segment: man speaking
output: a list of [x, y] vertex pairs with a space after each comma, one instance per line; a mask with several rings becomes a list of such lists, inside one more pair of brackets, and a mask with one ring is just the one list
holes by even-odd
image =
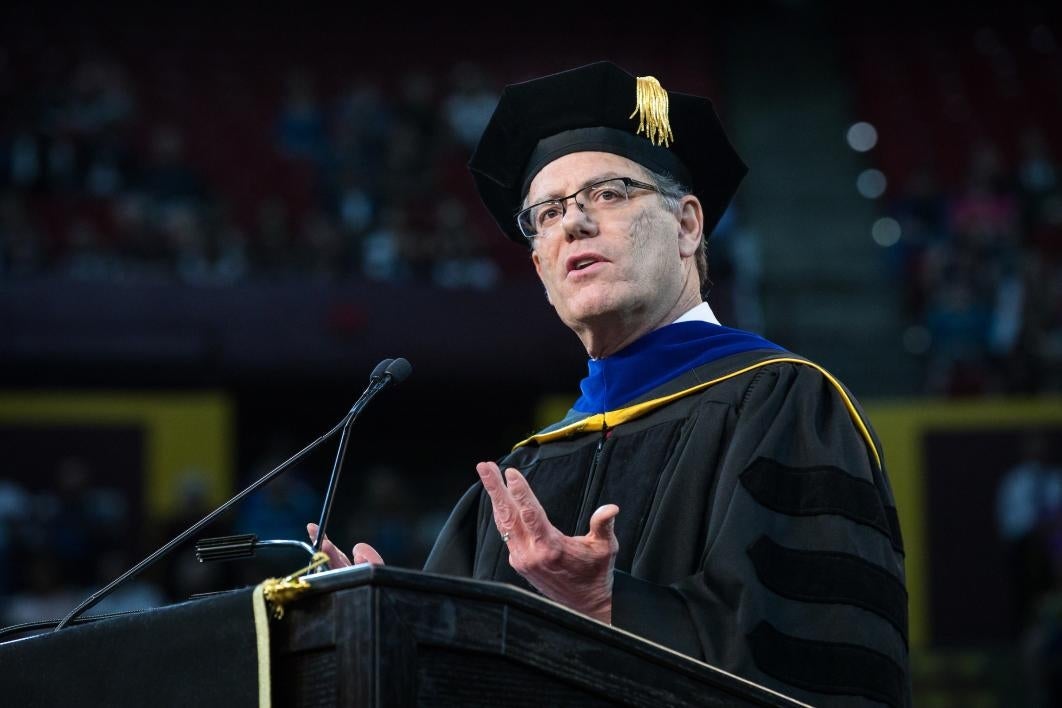
[[[480, 481], [459, 500], [426, 562], [425, 570], [527, 586], [575, 610], [816, 705], [910, 705], [902, 536], [878, 441], [853, 396], [824, 369], [756, 335], [720, 325], [702, 295], [708, 281], [705, 242], [747, 172], [706, 98], [666, 91], [654, 77], [635, 77], [605, 61], [506, 88], [471, 160], [470, 168], [484, 203], [508, 237], [530, 248], [531, 261], [558, 316], [579, 338], [590, 357], [578, 400], [565, 418], [521, 442], [502, 460], [477, 464]], [[358, 543], [352, 562], [384, 562], [374, 549]], [[328, 542], [333, 568], [352, 561]]]

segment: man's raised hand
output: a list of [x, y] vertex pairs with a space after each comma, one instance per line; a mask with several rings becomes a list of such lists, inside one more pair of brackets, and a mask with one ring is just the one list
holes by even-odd
[[553, 526], [524, 477], [513, 467], [505, 471], [506, 487], [499, 466], [492, 462], [480, 462], [476, 469], [492, 502], [495, 525], [508, 547], [510, 565], [544, 595], [566, 606], [606, 623], [611, 623], [613, 570], [619, 544], [614, 532], [614, 520], [619, 511], [618, 506], [611, 504], [600, 507], [591, 517], [589, 534], [573, 537], [566, 536]]

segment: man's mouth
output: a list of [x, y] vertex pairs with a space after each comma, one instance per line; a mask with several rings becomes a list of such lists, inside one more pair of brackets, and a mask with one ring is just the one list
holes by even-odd
[[598, 254], [581, 254], [569, 258], [566, 263], [567, 273], [579, 272], [591, 267], [595, 264], [600, 263], [606, 260]]

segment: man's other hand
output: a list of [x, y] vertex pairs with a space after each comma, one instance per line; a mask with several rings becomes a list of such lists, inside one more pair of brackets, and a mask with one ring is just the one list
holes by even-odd
[[[353, 547], [351, 557], [349, 557], [330, 541], [326, 535], [321, 550], [329, 557], [329, 567], [333, 569], [351, 566], [353, 564], [370, 563], [376, 565], [383, 565], [384, 561], [378, 552], [367, 543], [358, 543]], [[307, 524], [307, 530], [311, 544], [317, 539], [318, 525], [312, 522]]]

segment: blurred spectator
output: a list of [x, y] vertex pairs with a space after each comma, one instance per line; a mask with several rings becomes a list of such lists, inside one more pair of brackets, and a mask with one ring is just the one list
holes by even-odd
[[903, 290], [903, 312], [908, 317], [917, 319], [926, 305], [933, 286], [935, 260], [939, 261], [943, 252], [941, 245], [947, 238], [947, 229], [945, 200], [931, 171], [923, 166], [916, 170], [905, 182], [890, 208], [891, 213], [900, 225], [903, 237], [889, 253], [893, 260], [897, 276], [906, 286]]
[[481, 67], [469, 62], [460, 62], [453, 67], [450, 76], [452, 89], [444, 104], [446, 117], [450, 130], [462, 145], [470, 152], [476, 145], [493, 112], [498, 96], [490, 87]]
[[14, 277], [32, 275], [44, 269], [46, 264], [43, 240], [40, 233], [31, 223], [25, 206], [18, 194], [11, 193], [0, 196], [0, 277]]
[[302, 252], [301, 260], [306, 273], [315, 281], [335, 281], [348, 274], [350, 258], [348, 245], [339, 230], [322, 210], [314, 210], [303, 219], [299, 239], [299, 246]]
[[[988, 349], [1002, 376], [1013, 377], [1016, 371], [1009, 370], [1008, 362], [1021, 356], [1020, 346], [1020, 337], [1027, 324], [1025, 317], [1026, 287], [1024, 263], [1006, 263], [1001, 267], [991, 314], [988, 335]], [[1020, 382], [1012, 378], [1005, 381], [1001, 381], [1000, 386], [1005, 390], [1023, 390]]]
[[338, 187], [338, 193], [337, 197], [339, 222], [342, 229], [349, 234], [362, 235], [367, 231], [376, 216], [376, 203], [368, 187], [359, 178], [356, 170], [351, 170], [343, 175]]
[[497, 282], [500, 276], [497, 266], [485, 256], [475, 234], [471, 232], [464, 205], [455, 198], [443, 198], [435, 208], [435, 229], [428, 242], [434, 247], [432, 282], [440, 287], [455, 288], [491, 289]]
[[978, 393], [983, 388], [987, 372], [985, 365], [989, 317], [986, 305], [978, 299], [969, 285], [961, 280], [943, 283], [926, 311], [926, 320], [933, 344], [928, 374], [929, 391], [946, 394]]
[[9, 481], [0, 480], [0, 572], [0, 597], [10, 592], [15, 586], [13, 575], [14, 562], [18, 532], [27, 519], [30, 506], [29, 495], [18, 485]]
[[248, 246], [246, 233], [232, 219], [228, 211], [213, 214], [215, 219], [211, 231], [214, 237], [211, 244], [213, 252], [213, 271], [214, 285], [235, 284], [245, 278], [249, 268]]
[[[185, 600], [199, 593], [212, 592], [231, 586], [232, 568], [221, 563], [200, 563], [188, 547], [174, 551], [168, 563], [160, 568], [159, 580], [166, 589], [171, 600]], [[155, 537], [149, 544], [153, 547], [159, 547], [189, 528], [210, 512], [213, 508], [208, 499], [202, 471], [191, 470], [183, 476], [178, 486], [174, 507], [176, 511], [165, 523], [155, 529]], [[201, 532], [195, 539], [232, 535], [233, 531], [229, 519], [223, 516]]]
[[282, 155], [292, 158], [306, 160], [317, 165], [323, 164], [327, 154], [327, 142], [324, 117], [320, 109], [310, 76], [303, 71], [293, 71], [287, 76], [285, 84], [285, 94], [276, 127], [277, 144]]
[[184, 282], [192, 284], [208, 282], [212, 265], [209, 257], [203, 223], [199, 211], [189, 206], [182, 205], [169, 208], [160, 213], [162, 232], [167, 244], [167, 250], [173, 254], [174, 265], [179, 279]]
[[[165, 605], [169, 598], [156, 583], [146, 577], [136, 577], [126, 580], [86, 614], [101, 614], [142, 610]], [[89, 592], [104, 587], [133, 566], [135, 562], [125, 550], [115, 548], [105, 551], [95, 560], [96, 576]], [[85, 597], [80, 597], [76, 600], [81, 601]]]
[[1046, 433], [1030, 431], [1022, 441], [1021, 460], [1001, 478], [996, 497], [997, 527], [1005, 548], [1011, 585], [1012, 611], [1016, 626], [1022, 633], [1030, 681], [1029, 689], [1035, 699], [1034, 705], [1056, 705], [1062, 693], [1062, 559], [1062, 466], [1049, 458], [1049, 447]]
[[1047, 441], [1040, 435], [1029, 433], [1022, 442], [1021, 458], [1001, 479], [996, 495], [996, 516], [998, 532], [1007, 549], [1013, 592], [1013, 612], [1019, 626], [1024, 626], [1032, 619], [1039, 596], [1051, 588], [1054, 571], [1051, 561], [1052, 543], [1048, 534], [1053, 526], [1052, 519], [1062, 513], [1062, 467], [1049, 463]]
[[94, 224], [84, 219], [77, 219], [70, 225], [66, 241], [66, 249], [59, 263], [59, 271], [73, 280], [96, 281], [115, 281], [120, 272], [118, 261], [102, 242], [100, 234]]
[[389, 105], [384, 101], [376, 87], [368, 83], [356, 83], [340, 98], [335, 114], [333, 133], [333, 148], [343, 178], [359, 185], [369, 183], [379, 175], [384, 156], [393, 119]]
[[173, 205], [197, 205], [206, 197], [206, 188], [193, 166], [186, 159], [184, 148], [184, 141], [178, 129], [172, 125], [162, 124], [154, 129], [151, 142], [150, 160], [143, 170], [138, 181], [137, 188], [148, 196], [160, 210]]
[[259, 203], [257, 211], [256, 236], [251, 257], [252, 267], [260, 274], [275, 277], [289, 271], [293, 265], [291, 257], [291, 237], [288, 211], [284, 203], [277, 199], [265, 199]]
[[[273, 539], [306, 540], [306, 522], [319, 518], [321, 497], [299, 478], [295, 470], [279, 476], [249, 497], [240, 505], [233, 525], [234, 533], [254, 533], [261, 539]], [[273, 444], [270, 451], [254, 467], [251, 478], [259, 478], [288, 458], [290, 453], [282, 435]]]
[[399, 280], [409, 276], [401, 257], [401, 244], [410, 239], [407, 212], [399, 207], [386, 207], [379, 221], [379, 226], [368, 234], [363, 240], [361, 257], [362, 273], [370, 280]]
[[347, 528], [327, 535], [336, 538], [362, 538], [381, 553], [388, 552], [388, 563], [398, 566], [408, 567], [425, 557], [428, 549], [420, 545], [423, 539], [418, 535], [418, 501], [412, 494], [414, 486], [407, 482], [398, 469], [384, 465], [369, 469], [365, 474], [362, 488], [357, 496], [358, 503], [355, 509], [345, 515]]
[[1049, 193], [1058, 185], [1056, 168], [1051, 157], [1047, 143], [1043, 135], [1039, 130], [1027, 129], [1021, 136], [1020, 145], [1021, 154], [1018, 169], [1018, 182], [1023, 192], [1035, 200]]
[[71, 583], [69, 578], [64, 576], [63, 568], [57, 558], [42, 554], [28, 558], [21, 574], [24, 584], [20, 591], [9, 597], [0, 620], [4, 626], [42, 620], [60, 619], [76, 605], [84, 596], [83, 586]]
[[998, 154], [993, 146], [982, 144], [974, 148], [971, 158], [971, 175], [965, 191], [952, 200], [949, 206], [949, 226], [954, 237], [954, 243], [960, 249], [969, 251], [983, 262], [1012, 244], [1018, 228], [1019, 210], [1016, 196], [1009, 188], [1000, 167]]
[[88, 56], [75, 69], [67, 102], [58, 121], [58, 130], [79, 139], [93, 140], [112, 130], [120, 128], [129, 122], [133, 115], [135, 102], [129, 89], [122, 67], [117, 63], [98, 56]]
[[1026, 234], [1026, 244], [1033, 253], [1040, 254], [1045, 261], [1055, 266], [1062, 265], [1062, 187], [1042, 196], [1032, 211]]
[[81, 587], [87, 586], [94, 577], [93, 564], [107, 541], [104, 532], [108, 521], [103, 515], [104, 510], [92, 502], [95, 489], [92, 485], [91, 472], [83, 461], [77, 458], [67, 458], [60, 463], [55, 475], [54, 489], [56, 493], [55, 504], [49, 510], [47, 527], [50, 532], [50, 542], [45, 547], [60, 565], [64, 576]]
[[1033, 337], [1033, 349], [1040, 362], [1044, 375], [1038, 390], [1051, 391], [1062, 391], [1062, 264], [1057, 263], [1047, 270], [1047, 278], [1043, 281], [1046, 285], [1039, 290], [1044, 294], [1039, 302], [1042, 315], [1039, 321], [1039, 327]]
[[710, 276], [714, 280], [725, 280], [731, 283], [729, 293], [716, 291], [713, 286], [713, 303], [730, 297], [729, 310], [733, 313], [734, 326], [751, 331], [764, 331], [765, 324], [760, 295], [760, 284], [762, 273], [762, 257], [758, 232], [742, 221], [739, 207], [732, 203], [727, 209], [713, 233], [709, 245], [708, 263]]

